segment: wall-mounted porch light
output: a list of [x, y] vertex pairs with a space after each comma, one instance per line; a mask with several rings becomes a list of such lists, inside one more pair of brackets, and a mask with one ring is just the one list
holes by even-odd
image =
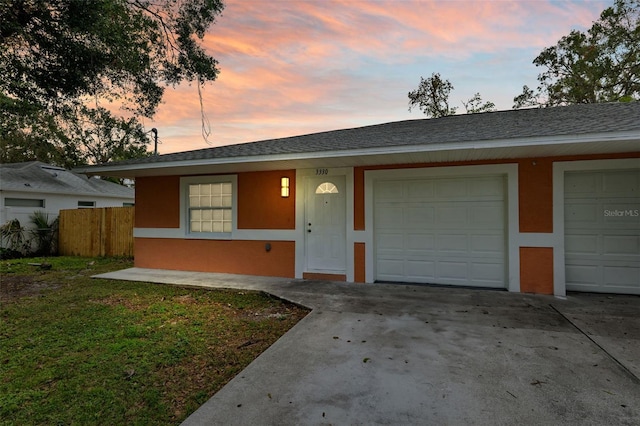
[[290, 179], [287, 177], [282, 177], [281, 180], [281, 197], [284, 198], [288, 198], [290, 193]]

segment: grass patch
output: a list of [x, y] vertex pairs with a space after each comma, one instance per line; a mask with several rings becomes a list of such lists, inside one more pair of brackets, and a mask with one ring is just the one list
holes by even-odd
[[307, 311], [264, 294], [250, 291], [189, 289], [163, 285], [94, 279], [90, 275], [130, 267], [130, 261], [122, 259], [46, 258], [52, 269], [44, 270], [27, 263], [45, 263], [45, 259], [25, 259], [0, 262], [0, 425], [57, 424], [178, 424], [306, 315]]

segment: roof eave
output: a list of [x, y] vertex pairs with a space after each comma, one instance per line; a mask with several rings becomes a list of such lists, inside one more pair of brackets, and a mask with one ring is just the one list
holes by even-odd
[[[537, 137], [530, 138], [468, 141], [451, 143], [447, 142], [424, 145], [387, 146], [371, 148], [268, 155], [201, 159], [139, 164], [90, 166], [76, 168], [73, 172], [93, 175], [126, 177], [212, 173], [227, 173], [234, 171], [268, 170], [288, 168], [335, 167], [348, 165], [348, 159], [358, 160], [350, 165], [384, 164], [384, 158], [389, 158], [391, 163], [436, 162], [453, 161], [454, 157], [464, 158], [468, 161], [492, 159], [498, 160], [534, 156], [550, 156], [636, 152], [640, 142], [640, 133], [636, 131], [621, 132]], [[414, 161], [425, 157], [434, 157], [428, 161]], [[422, 158], [416, 154], [423, 154]], [[461, 154], [456, 156], [451, 153]]]

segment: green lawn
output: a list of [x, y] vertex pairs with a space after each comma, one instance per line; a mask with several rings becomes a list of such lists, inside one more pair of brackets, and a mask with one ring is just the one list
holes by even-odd
[[61, 257], [45, 260], [52, 265], [51, 271], [27, 264], [44, 261], [40, 259], [0, 261], [0, 425], [57, 424], [116, 424], [121, 425], [178, 424], [302, 318], [308, 311], [263, 294], [249, 291], [187, 289], [164, 285], [91, 279], [91, 275], [132, 266], [128, 260]]

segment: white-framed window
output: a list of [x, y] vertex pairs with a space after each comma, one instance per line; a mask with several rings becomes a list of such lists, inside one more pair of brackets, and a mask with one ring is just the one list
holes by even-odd
[[14, 198], [6, 197], [4, 200], [5, 207], [14, 207], [37, 208], [45, 208], [45, 200], [43, 199]]
[[93, 208], [96, 206], [96, 202], [94, 201], [78, 201], [77, 205], [79, 209], [80, 208]]
[[182, 189], [185, 196], [185, 207], [187, 234], [229, 237], [233, 231], [235, 218], [235, 194], [236, 176], [206, 176], [194, 178], [182, 178]]

